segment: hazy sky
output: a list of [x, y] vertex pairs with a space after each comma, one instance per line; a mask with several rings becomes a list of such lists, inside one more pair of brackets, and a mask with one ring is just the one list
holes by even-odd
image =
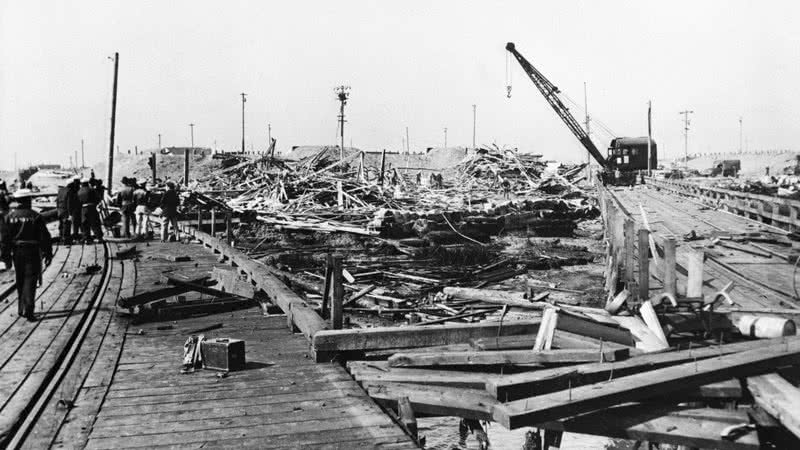
[[[408, 125], [412, 151], [442, 145], [446, 126], [449, 145], [472, 145], [472, 104], [477, 104], [477, 142], [507, 145], [570, 162], [585, 158], [584, 151], [513, 60], [513, 98], [506, 98], [506, 41], [514, 41], [520, 51], [556, 85], [582, 106], [584, 81], [588, 83], [589, 113], [620, 136], [646, 135], [646, 102], [653, 100], [654, 137], [667, 157], [683, 153], [681, 110], [693, 109], [689, 151], [729, 151], [739, 147], [739, 115], [750, 148], [796, 148], [800, 129], [800, 3], [795, 1], [624, 1], [473, 2], [455, 1], [250, 1], [0, 1], [0, 167], [11, 168], [15, 151], [20, 163], [50, 161], [65, 163], [85, 138], [87, 162], [100, 160], [107, 153], [113, 64], [107, 57], [120, 52], [117, 142], [122, 150], [156, 147], [159, 132], [165, 145], [189, 145], [189, 122], [195, 122], [195, 145], [234, 150], [240, 147], [241, 92], [248, 92], [246, 140], [260, 150], [266, 145], [268, 122], [282, 152], [294, 145], [333, 144], [338, 108], [333, 88], [342, 83], [353, 87], [347, 111], [346, 142], [366, 150], [399, 150]], [[608, 146], [608, 135], [592, 134], [599, 148]], [[584, 113], [572, 108], [580, 122]]]

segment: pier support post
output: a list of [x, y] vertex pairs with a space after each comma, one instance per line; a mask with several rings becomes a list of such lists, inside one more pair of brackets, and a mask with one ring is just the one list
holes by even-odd
[[341, 256], [334, 256], [332, 259], [332, 277], [331, 318], [331, 325], [334, 330], [342, 329], [343, 321], [343, 301], [344, 293], [342, 260]]
[[212, 208], [211, 213], [211, 227], [210, 232], [211, 236], [216, 237], [216, 210]]
[[688, 275], [686, 297], [689, 298], [702, 298], [703, 294], [702, 288], [703, 286], [703, 272], [704, 252], [695, 250], [690, 252], [688, 255]]
[[664, 257], [663, 280], [664, 285], [663, 290], [674, 297], [677, 295], [676, 258], [676, 240], [674, 237], [670, 237], [664, 240]]
[[638, 232], [638, 246], [639, 268], [639, 285], [638, 289], [640, 301], [644, 301], [649, 299], [649, 280], [650, 276], [649, 265], [649, 238], [650, 232], [646, 229], [640, 229]]

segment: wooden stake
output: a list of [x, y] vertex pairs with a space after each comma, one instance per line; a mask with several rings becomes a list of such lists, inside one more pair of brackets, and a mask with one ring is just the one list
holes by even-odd
[[386, 151], [387, 150], [383, 149], [381, 159], [380, 172], [379, 179], [379, 183], [382, 187], [384, 184], [384, 175], [385, 167]]
[[329, 316], [329, 301], [331, 297], [332, 274], [333, 272], [333, 256], [330, 254], [327, 255], [325, 273], [324, 277], [323, 294], [321, 309], [321, 314], [320, 314], [323, 319], [327, 319]]

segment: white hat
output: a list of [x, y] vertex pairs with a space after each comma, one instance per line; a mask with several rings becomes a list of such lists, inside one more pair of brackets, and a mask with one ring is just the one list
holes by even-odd
[[18, 190], [14, 192], [13, 197], [16, 199], [26, 198], [35, 196], [35, 194], [32, 190], [28, 189], [18, 189]]

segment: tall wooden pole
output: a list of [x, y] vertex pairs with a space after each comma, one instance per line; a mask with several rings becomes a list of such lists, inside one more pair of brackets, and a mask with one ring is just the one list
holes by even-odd
[[113, 82], [112, 105], [110, 140], [108, 160], [107, 183], [107, 192], [111, 195], [113, 182], [113, 163], [114, 155], [115, 133], [116, 108], [117, 98], [119, 54], [116, 51], [114, 59], [114, 77]]
[[84, 139], [81, 139], [81, 168], [85, 168], [86, 167], [85, 163], [84, 148]]
[[194, 123], [189, 124], [190, 128], [191, 138], [191, 148], [185, 151], [184, 160], [184, 186], [188, 186], [189, 182], [189, 174], [190, 156], [190, 152], [192, 152], [194, 148], [193, 133]]

